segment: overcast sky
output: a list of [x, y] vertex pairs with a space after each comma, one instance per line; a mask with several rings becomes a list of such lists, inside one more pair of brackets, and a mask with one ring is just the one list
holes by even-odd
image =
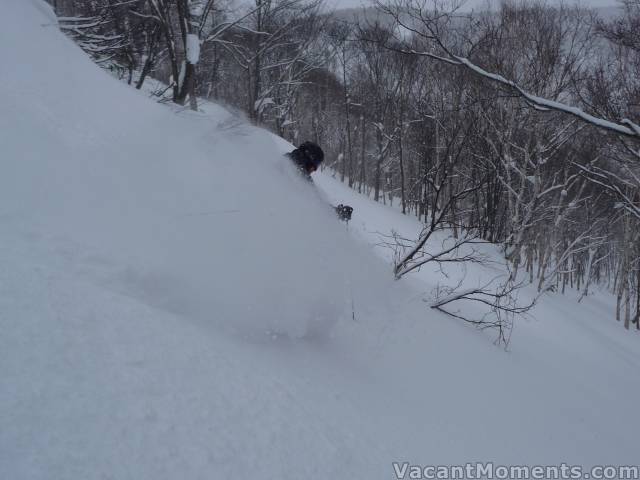
[[[358, 7], [364, 5], [369, 5], [372, 3], [368, 0], [326, 0], [327, 4], [330, 8], [332, 5], [334, 9], [341, 8], [347, 8]], [[580, 0], [576, 2], [583, 6], [596, 7], [617, 5], [615, 0]], [[486, 5], [486, 0], [468, 0], [465, 5], [464, 10], [476, 9], [485, 5]], [[553, 4], [555, 0], [548, 0], [548, 4]], [[577, 3], [573, 1], [569, 1], [565, 3]]]

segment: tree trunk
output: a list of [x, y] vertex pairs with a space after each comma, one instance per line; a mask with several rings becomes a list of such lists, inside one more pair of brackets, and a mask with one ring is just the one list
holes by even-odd
[[640, 264], [639, 264], [637, 269], [636, 288], [636, 312], [635, 319], [636, 327], [639, 331], [640, 329]]
[[196, 77], [196, 65], [192, 63], [188, 53], [188, 41], [189, 35], [194, 35], [193, 23], [187, 0], [177, 0], [178, 14], [178, 22], [180, 26], [182, 36], [184, 55], [184, 60], [182, 66], [184, 75], [180, 83], [177, 96], [175, 101], [181, 105], [185, 103], [187, 96], [189, 96], [190, 102], [190, 108], [197, 111], [197, 101], [195, 93]]
[[631, 304], [630, 296], [631, 298], [631, 275], [629, 271], [625, 280], [625, 305], [624, 328], [629, 330], [630, 326]]
[[360, 173], [360, 185], [358, 191], [360, 193], [364, 193], [366, 188], [366, 178], [365, 155], [365, 143], [366, 139], [365, 122], [365, 118], [363, 113], [360, 117], [361, 138]]
[[141, 89], [145, 80], [147, 76], [150, 72], [152, 67], [153, 67], [153, 60], [150, 54], [146, 59], [144, 64], [142, 70], [135, 87], [137, 89]]
[[343, 83], [346, 130], [347, 147], [346, 152], [347, 160], [347, 167], [348, 183], [349, 187], [353, 187], [354, 182], [353, 161], [353, 157], [351, 133], [350, 112], [350, 100], [348, 90], [346, 71], [346, 47], [343, 43], [342, 49]]
[[399, 168], [400, 166], [400, 187], [401, 197], [402, 213], [406, 215], [406, 204], [405, 181], [404, 161], [403, 148], [403, 111], [401, 108], [398, 142]]
[[374, 199], [377, 203], [379, 200], [381, 178], [383, 157], [383, 152], [382, 141], [383, 143], [382, 134], [379, 127], [376, 130], [376, 138], [377, 152], [376, 167], [374, 179]]

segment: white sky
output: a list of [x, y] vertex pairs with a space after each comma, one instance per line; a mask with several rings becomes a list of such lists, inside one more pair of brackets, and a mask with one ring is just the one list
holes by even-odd
[[[336, 9], [341, 8], [350, 8], [362, 6], [367, 6], [372, 3], [368, 0], [326, 0], [328, 7]], [[594, 7], [611, 6], [616, 5], [616, 0], [584, 0], [572, 1], [570, 0], [566, 3], [578, 3], [583, 6]], [[486, 0], [468, 0], [464, 8], [464, 10], [476, 9], [482, 7], [486, 4]], [[553, 0], [548, 0], [549, 4], [557, 3]]]

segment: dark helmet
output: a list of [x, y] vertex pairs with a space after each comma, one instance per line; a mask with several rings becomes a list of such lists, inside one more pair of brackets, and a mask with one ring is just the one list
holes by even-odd
[[322, 149], [316, 144], [310, 141], [306, 141], [298, 147], [298, 151], [303, 155], [305, 167], [309, 166], [309, 167], [313, 166], [314, 170], [318, 168], [319, 164], [323, 161], [324, 157], [324, 153]]

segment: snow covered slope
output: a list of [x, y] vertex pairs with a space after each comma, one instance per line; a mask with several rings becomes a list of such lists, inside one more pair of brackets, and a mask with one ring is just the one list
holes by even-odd
[[[637, 339], [592, 318], [604, 311], [594, 298], [578, 306], [559, 298], [546, 301], [538, 322], [522, 325], [510, 353], [492, 346], [485, 335], [427, 310], [421, 298], [430, 280], [391, 282], [388, 265], [368, 247], [370, 230], [416, 229], [414, 221], [354, 194], [328, 177], [318, 177], [321, 195], [295, 175], [269, 133], [240, 124], [221, 108], [207, 114], [174, 113], [106, 75], [57, 30], [51, 10], [41, 0], [5, 0], [0, 25], [0, 215], [0, 479], [190, 479], [245, 478], [278, 479], [354, 479], [393, 478], [391, 462], [444, 463], [481, 460], [508, 463], [630, 463], [636, 459], [639, 352]], [[324, 198], [327, 194], [357, 207], [351, 231], [336, 221]]]

